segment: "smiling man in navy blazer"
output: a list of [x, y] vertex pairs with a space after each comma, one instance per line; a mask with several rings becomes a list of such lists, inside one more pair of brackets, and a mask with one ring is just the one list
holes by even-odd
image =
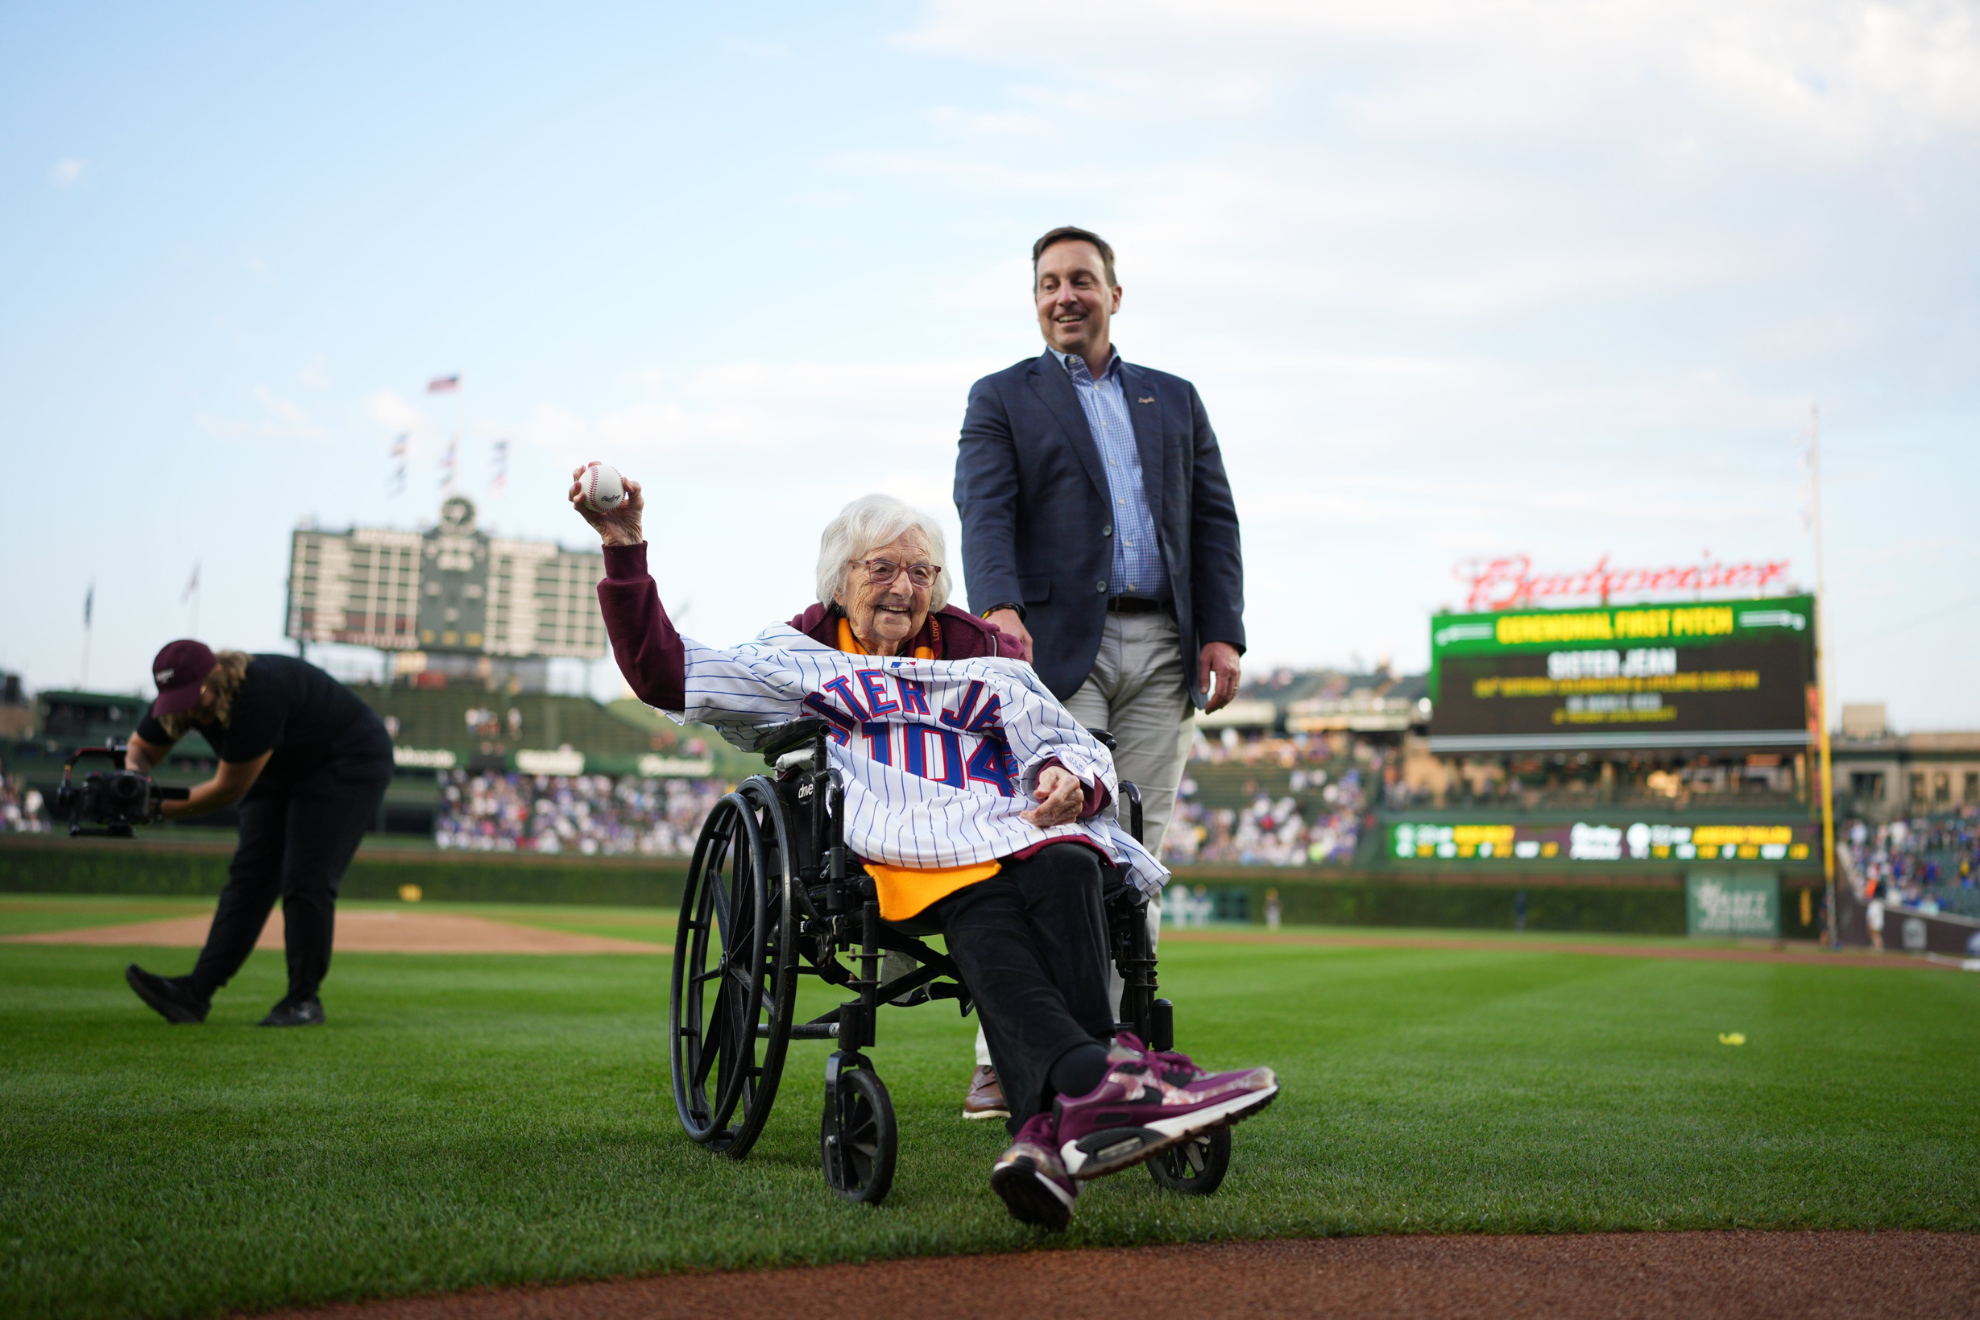
[[[1218, 710], [1235, 696], [1244, 644], [1242, 563], [1237, 515], [1216, 438], [1196, 389], [1185, 379], [1123, 361], [1111, 342], [1111, 321], [1123, 298], [1110, 245], [1089, 230], [1061, 226], [1033, 244], [1035, 311], [1047, 350], [974, 383], [962, 429], [954, 490], [962, 525], [962, 550], [971, 608], [1027, 642], [1040, 677], [1083, 723], [1114, 734], [1118, 773], [1143, 789], [1147, 844], [1159, 853], [1193, 734], [1193, 709]], [[987, 1070], [981, 1066], [968, 1111], [974, 1114]]]

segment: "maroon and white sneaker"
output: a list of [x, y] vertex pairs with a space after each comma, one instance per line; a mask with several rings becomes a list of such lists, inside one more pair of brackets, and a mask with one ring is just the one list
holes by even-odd
[[1073, 1179], [1089, 1179], [1122, 1170], [1211, 1130], [1235, 1123], [1260, 1111], [1279, 1093], [1275, 1073], [1269, 1066], [1210, 1075], [1183, 1054], [1147, 1050], [1138, 1038], [1125, 1032], [1116, 1036], [1108, 1057], [1108, 1072], [1092, 1093], [1074, 1099], [1061, 1095], [1054, 1102], [1055, 1136], [1063, 1165]]
[[1079, 1188], [1069, 1176], [1055, 1146], [1053, 1117], [1050, 1112], [1040, 1112], [1024, 1123], [1012, 1145], [992, 1164], [991, 1187], [1003, 1200], [1012, 1216], [1023, 1222], [1062, 1232], [1067, 1226]]

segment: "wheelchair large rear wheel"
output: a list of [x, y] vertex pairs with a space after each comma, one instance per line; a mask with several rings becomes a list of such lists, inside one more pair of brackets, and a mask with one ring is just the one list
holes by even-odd
[[690, 866], [676, 936], [670, 992], [670, 1060], [677, 1113], [689, 1137], [736, 1160], [744, 1157], [759, 1135], [774, 1103], [785, 1060], [794, 1005], [796, 972], [789, 839], [773, 785], [754, 777], [718, 802], [706, 821]]
[[1216, 1191], [1227, 1174], [1230, 1160], [1231, 1140], [1229, 1128], [1223, 1126], [1161, 1153], [1146, 1161], [1151, 1178], [1164, 1188], [1185, 1195], [1209, 1195]]

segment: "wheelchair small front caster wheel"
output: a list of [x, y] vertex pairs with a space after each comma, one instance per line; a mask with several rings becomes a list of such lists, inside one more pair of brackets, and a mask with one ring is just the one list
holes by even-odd
[[826, 1182], [838, 1196], [855, 1203], [879, 1204], [889, 1192], [897, 1161], [897, 1127], [888, 1092], [876, 1075], [866, 1068], [852, 1068], [839, 1073], [836, 1105], [829, 1090], [821, 1127], [821, 1156]]
[[1146, 1162], [1151, 1176], [1160, 1186], [1180, 1194], [1202, 1196], [1215, 1193], [1228, 1171], [1231, 1147], [1230, 1130], [1224, 1126], [1156, 1155]]

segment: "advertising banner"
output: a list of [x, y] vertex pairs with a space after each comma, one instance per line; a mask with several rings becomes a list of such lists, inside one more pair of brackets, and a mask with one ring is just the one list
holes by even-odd
[[1433, 705], [1430, 747], [1437, 752], [1768, 746], [1801, 746], [1807, 742], [1809, 701], [1814, 675], [1814, 598], [1796, 596], [1706, 603], [1433, 615], [1429, 692]]
[[1694, 936], [1779, 938], [1780, 932], [1779, 880], [1777, 876], [1714, 870], [1694, 870], [1686, 876], [1687, 932]]
[[1600, 820], [1557, 824], [1490, 822], [1455, 824], [1402, 821], [1387, 826], [1386, 849], [1392, 858], [1418, 860], [1471, 860], [1494, 863], [1534, 860], [1590, 862], [1736, 861], [1745, 862], [1806, 862], [1819, 856], [1819, 826], [1814, 823], [1776, 824], [1675, 824]]

